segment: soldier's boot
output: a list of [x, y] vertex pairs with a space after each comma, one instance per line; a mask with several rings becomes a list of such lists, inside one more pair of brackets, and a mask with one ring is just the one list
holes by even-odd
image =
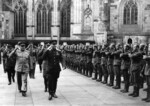
[[111, 87], [112, 86], [114, 85], [114, 74], [110, 74], [110, 80], [109, 84], [106, 84]]
[[136, 85], [135, 94], [134, 93], [133, 97], [138, 97], [139, 95], [139, 86], [137, 87]]
[[116, 87], [115, 85], [114, 89], [120, 89], [121, 81], [121, 77], [122, 76], [118, 75], [116, 77]]
[[93, 77], [92, 76], [93, 71], [91, 70], [90, 69], [89, 76], [89, 77]]
[[140, 88], [143, 88], [144, 86], [144, 78], [140, 77]]
[[129, 90], [129, 80], [125, 80], [124, 85], [124, 89], [120, 91], [123, 93], [127, 93]]
[[79, 72], [82, 73], [82, 67], [80, 66], [79, 68]]
[[85, 75], [85, 68], [83, 68], [83, 73], [81, 74]]
[[147, 93], [147, 97], [142, 99], [142, 101], [150, 102], [150, 86], [148, 86]]
[[104, 81], [101, 83], [106, 84], [107, 84], [108, 76], [106, 73], [104, 76]]
[[95, 77], [91, 79], [95, 80], [97, 79], [97, 70], [95, 70], [94, 76]]
[[88, 69], [86, 69], [86, 74], [84, 75], [88, 76]]
[[133, 96], [135, 93], [136, 87], [134, 85], [133, 89], [133, 93], [131, 93], [127, 96]]
[[99, 79], [96, 80], [99, 82], [103, 81], [102, 80], [102, 73], [99, 72]]
[[149, 85], [147, 92], [147, 98], [146, 102], [150, 102], [150, 87]]

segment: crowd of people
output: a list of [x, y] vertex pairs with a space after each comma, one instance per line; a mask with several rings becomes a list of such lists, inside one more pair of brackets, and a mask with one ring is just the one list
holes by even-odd
[[[111, 43], [110, 45], [106, 44], [102, 45], [85, 45], [81, 44], [77, 45], [68, 45], [63, 47], [62, 52], [63, 55], [65, 66], [71, 69], [88, 77], [92, 77], [93, 80], [95, 80], [115, 89], [121, 89], [121, 85], [122, 81], [124, 82], [124, 86], [122, 90], [120, 91], [123, 93], [128, 93], [130, 88], [128, 87], [133, 86], [133, 92], [129, 94], [129, 96], [136, 97], [138, 97], [140, 89], [144, 87], [145, 86], [143, 86], [146, 81], [148, 87], [143, 90], [148, 92], [147, 93], [147, 97], [142, 99], [143, 101], [150, 102], [150, 57], [148, 54], [148, 50], [146, 45], [145, 44], [135, 45], [125, 44], [127, 45], [117, 44]], [[123, 80], [120, 79], [124, 78], [123, 79]]]
[[[139, 91], [143, 88], [147, 93], [147, 97], [142, 99], [143, 101], [150, 102], [150, 57], [148, 53], [147, 47], [145, 44], [135, 45], [128, 44], [124, 45], [111, 43], [112, 44], [95, 45], [97, 44], [86, 45], [82, 44], [62, 45], [57, 46], [55, 41], [50, 43], [46, 43], [42, 42], [37, 46], [31, 43], [26, 48], [25, 42], [20, 42], [14, 47], [8, 44], [0, 48], [3, 54], [3, 62], [4, 72], [8, 74], [8, 81], [9, 81], [8, 85], [11, 85], [11, 81], [15, 82], [15, 73], [16, 71], [17, 79], [18, 89], [22, 94], [22, 96], [26, 96], [27, 88], [27, 78], [29, 73], [30, 78], [35, 78], [35, 68], [37, 63], [39, 64], [39, 68], [41, 73], [43, 72], [44, 84], [45, 86], [44, 91], [49, 93], [49, 100], [52, 100], [52, 98], [57, 98], [56, 92], [57, 86], [57, 81], [63, 66], [64, 68], [68, 68], [84, 75], [104, 84], [115, 89], [121, 89], [121, 84], [123, 80], [124, 85], [123, 89], [119, 91], [123, 93], [129, 93], [129, 87], [133, 85], [133, 92], [128, 95], [134, 97], [139, 97]], [[147, 88], [144, 88], [145, 81], [147, 85]]]
[[2, 56], [3, 62], [4, 73], [7, 73], [8, 77], [8, 85], [11, 85], [12, 81], [15, 82], [15, 72], [16, 74], [17, 78], [18, 91], [23, 94], [22, 95], [23, 97], [27, 97], [26, 96], [28, 81], [28, 74], [31, 78], [35, 79], [35, 71], [37, 62], [38, 62], [41, 74], [43, 69], [43, 75], [45, 88], [45, 92], [49, 91], [49, 95], [48, 99], [51, 100], [53, 99], [51, 98], [57, 98], [56, 92], [57, 86], [57, 81], [59, 77], [60, 72], [62, 68], [61, 69], [62, 59], [62, 54], [60, 50], [56, 45], [56, 41], [54, 41], [50, 43], [52, 44], [44, 44], [43, 42], [38, 45], [40, 46], [35, 46], [35, 45], [31, 43], [27, 46], [25, 42], [18, 42], [18, 44], [16, 44], [14, 48], [11, 44], [7, 44], [1, 47]]

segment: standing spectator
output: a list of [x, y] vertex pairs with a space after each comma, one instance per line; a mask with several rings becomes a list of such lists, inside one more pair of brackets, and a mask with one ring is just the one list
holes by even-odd
[[[43, 73], [44, 82], [45, 90], [43, 91], [47, 92], [48, 90], [48, 76], [49, 74], [48, 73], [49, 69], [48, 71], [49, 66], [48, 62], [48, 58], [44, 58], [44, 59], [41, 57], [39, 57], [43, 59], [42, 63]], [[42, 47], [41, 56], [48, 50], [46, 49], [50, 46], [49, 42], [46, 46], [46, 48], [43, 44]]]
[[[6, 68], [5, 66], [6, 62], [6, 58], [4, 56], [3, 59], [3, 65], [4, 73], [6, 73], [5, 67]], [[5, 53], [7, 49], [7, 45], [5, 43], [2, 49], [3, 55]]]
[[30, 62], [29, 57], [29, 51], [25, 50], [25, 43], [21, 42], [20, 41], [20, 49], [18, 49], [19, 47], [17, 46], [15, 46], [15, 49], [10, 53], [9, 57], [15, 56], [16, 60], [15, 70], [17, 71], [17, 76], [18, 88], [21, 93], [22, 91], [22, 96], [26, 96], [27, 88], [27, 79], [29, 71], [30, 70], [29, 67]]
[[37, 56], [38, 63], [39, 65], [40, 71], [42, 74], [42, 61], [41, 54], [42, 48], [44, 44], [43, 41], [39, 46]]
[[43, 55], [43, 57], [44, 61], [47, 57], [48, 61], [48, 78], [49, 84], [48, 82], [49, 96], [49, 100], [53, 99], [52, 98], [52, 97], [57, 98], [56, 91], [57, 85], [57, 81], [59, 77], [60, 71], [61, 71], [60, 62], [62, 62], [62, 56], [61, 51], [59, 51], [56, 47], [56, 42], [53, 42], [52, 44]]
[[146, 55], [142, 58], [145, 59], [146, 63], [145, 70], [143, 70], [144, 72], [145, 77], [146, 75], [146, 80], [148, 88], [147, 89], [147, 97], [142, 99], [143, 101], [150, 102], [150, 56], [146, 56]]
[[33, 79], [35, 78], [35, 74], [36, 60], [36, 50], [35, 46], [32, 45], [34, 44], [30, 44], [30, 49], [29, 47], [30, 55], [30, 73], [29, 71], [30, 78], [34, 78]]
[[15, 81], [15, 77], [14, 79], [15, 75], [15, 63], [16, 63], [14, 55], [13, 57], [12, 55], [9, 59], [9, 54], [11, 53], [13, 49], [11, 45], [8, 45], [6, 50], [5, 51], [3, 55], [4, 56], [2, 57], [6, 59], [5, 64], [5, 71], [7, 72], [8, 76], [8, 81], [9, 81], [8, 85], [11, 85], [11, 79], [12, 79], [14, 83]]

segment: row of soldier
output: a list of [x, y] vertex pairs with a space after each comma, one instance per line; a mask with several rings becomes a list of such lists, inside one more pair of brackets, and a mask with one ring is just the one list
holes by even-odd
[[[63, 66], [67, 67], [78, 72], [83, 74], [89, 77], [92, 77], [92, 73], [94, 73], [94, 77], [93, 80], [96, 80], [108, 85], [109, 87], [113, 86], [114, 89], [120, 89], [121, 87], [121, 77], [123, 74], [124, 84], [124, 89], [120, 91], [124, 93], [130, 92], [129, 91], [130, 84], [131, 85], [133, 85], [133, 93], [129, 94], [129, 96], [138, 97], [140, 88], [142, 88], [145, 81], [147, 82], [147, 97], [141, 100], [147, 101], [145, 102], [150, 102], [150, 58], [147, 54], [147, 48], [144, 44], [131, 46], [132, 45], [125, 45], [123, 48], [121, 44], [114, 45], [116, 44], [106, 45], [92, 45], [86, 46], [82, 44], [79, 45], [65, 45], [67, 46], [60, 45], [59, 48], [61, 51], [63, 55]], [[31, 44], [25, 49], [31, 51], [30, 54], [30, 66], [32, 66], [30, 73], [30, 77], [34, 79], [36, 61], [38, 61], [40, 67], [40, 71], [42, 72], [42, 68], [43, 60], [40, 55], [43, 51], [50, 47], [50, 43], [45, 45], [42, 43], [37, 47]], [[5, 64], [7, 59], [7, 57], [4, 53], [8, 54], [15, 49], [10, 45], [6, 46], [2, 47], [3, 55], [4, 70], [6, 71], [7, 66], [6, 68]], [[48, 88], [46, 79], [45, 72], [43, 72], [44, 82], [45, 86], [45, 90], [46, 92]], [[10, 75], [10, 73], [8, 73], [9, 84], [11, 84]], [[14, 71], [10, 71], [12, 72], [13, 80], [14, 82]], [[12, 65], [10, 69], [14, 69], [13, 64], [10, 65]], [[16, 63], [12, 61], [11, 61], [11, 63]], [[43, 71], [45, 70], [47, 69], [43, 69]], [[49, 66], [44, 67], [45, 68]], [[116, 79], [116, 84], [115, 82]]]
[[133, 93], [130, 93], [129, 96], [138, 97], [139, 95], [140, 88], [144, 88], [143, 87], [145, 81], [147, 84], [147, 89], [145, 89], [147, 92], [147, 97], [142, 99], [143, 101], [150, 102], [150, 56], [147, 55], [147, 46], [143, 44], [137, 45], [133, 45], [133, 46], [128, 44], [123, 47], [121, 44], [116, 44], [116, 45], [113, 43], [109, 45], [91, 45], [85, 46], [87, 45], [70, 45], [64, 46], [62, 47], [62, 51], [64, 59], [64, 65], [69, 68], [89, 77], [92, 77], [92, 73], [94, 73], [93, 78], [91, 79], [99, 81], [106, 85], [114, 88], [115, 89], [121, 89], [121, 79], [123, 75], [124, 88], [120, 92], [125, 93], [129, 92], [129, 88], [132, 84], [133, 88]]

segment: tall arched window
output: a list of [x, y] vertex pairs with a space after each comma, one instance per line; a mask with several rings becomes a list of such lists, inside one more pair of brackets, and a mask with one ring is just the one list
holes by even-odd
[[124, 11], [124, 24], [137, 24], [138, 18], [138, 10], [137, 3], [135, 1], [131, 0], [130, 0], [125, 4]]
[[43, 7], [42, 14], [42, 33], [44, 34], [48, 33], [46, 31], [46, 22], [47, 16], [46, 9], [47, 8]]
[[70, 21], [71, 17], [71, 13], [70, 15], [71, 9], [71, 5], [69, 1], [69, 0], [68, 1], [67, 3], [66, 1], [66, 3], [61, 10], [61, 16], [60, 20], [61, 18], [60, 22], [61, 20], [61, 25], [60, 29], [61, 33], [61, 37], [70, 37], [70, 23], [71, 19]]
[[51, 10], [49, 8], [48, 15], [48, 34], [52, 33], [51, 32]]
[[23, 3], [22, 1], [22, 3], [18, 4], [20, 3], [16, 4], [14, 12], [14, 35], [16, 36], [20, 36], [25, 37], [26, 35], [26, 7]]
[[41, 13], [40, 9], [38, 9], [37, 14], [37, 33], [40, 33], [41, 35]]
[[51, 12], [52, 10], [50, 5], [49, 3], [48, 5], [46, 0], [43, 0], [42, 4], [39, 4], [37, 11], [37, 34], [40, 35], [46, 35], [51, 34]]

